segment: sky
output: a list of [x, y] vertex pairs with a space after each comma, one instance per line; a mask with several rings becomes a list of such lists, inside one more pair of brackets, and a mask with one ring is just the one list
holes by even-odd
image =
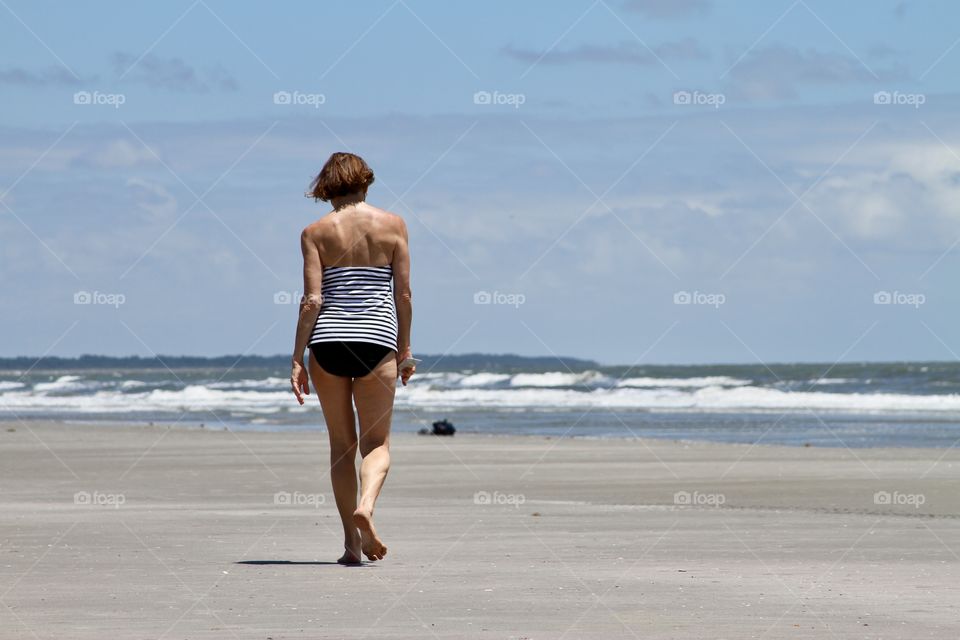
[[410, 230], [414, 303], [413, 351], [432, 354], [480, 352], [582, 357], [606, 364], [827, 362], [878, 360], [954, 360], [960, 352], [960, 290], [960, 129], [955, 81], [960, 65], [960, 5], [948, 1], [702, 0], [494, 1], [467, 3], [420, 0], [276, 3], [187, 0], [154, 3], [0, 0], [0, 297], [0, 356], [277, 354], [291, 352], [301, 284], [300, 230], [330, 209], [302, 195], [332, 151], [362, 154], [377, 174], [367, 200], [404, 216]]

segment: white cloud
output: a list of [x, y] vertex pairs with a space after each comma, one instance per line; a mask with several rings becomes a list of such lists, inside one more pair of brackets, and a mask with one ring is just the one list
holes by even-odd
[[137, 206], [158, 218], [170, 218], [177, 212], [178, 206], [177, 199], [161, 184], [138, 177], [131, 177], [126, 182], [126, 186], [133, 189], [137, 196]]
[[807, 199], [816, 212], [838, 222], [844, 230], [862, 240], [893, 242], [898, 246], [933, 247], [942, 246], [945, 237], [951, 239], [960, 232], [960, 160], [938, 141], [883, 141], [866, 145], [853, 156], [852, 168], [836, 170], [811, 192]]
[[[331, 119], [326, 123], [371, 163], [379, 178], [371, 192], [372, 203], [389, 208], [396, 194], [411, 189], [404, 199], [430, 229], [409, 218], [422, 336], [441, 335], [452, 303], [437, 292], [516, 286], [530, 297], [529, 322], [570, 322], [561, 292], [618, 301], [631, 331], [658, 334], [673, 321], [670, 290], [708, 288], [745, 253], [722, 286], [737, 286], [728, 311], [747, 324], [773, 294], [787, 301], [762, 321], [772, 326], [811, 318], [824, 309], [800, 304], [825, 294], [856, 298], [867, 272], [800, 206], [776, 222], [793, 197], [719, 121], [726, 123], [799, 194], [826, 169], [878, 118], [885, 118], [805, 197], [815, 212], [877, 272], [919, 275], [960, 233], [960, 162], [919, 124], [899, 120], [906, 112], [864, 103], [825, 111], [794, 108], [711, 111], [685, 115], [648, 155], [638, 159], [677, 117], [569, 119], [528, 117], [525, 121], [562, 160], [556, 158], [512, 116], [486, 117], [451, 150], [450, 145], [476, 120], [471, 117]], [[206, 199], [235, 236], [200, 205], [167, 233], [173, 219], [194, 199], [166, 169], [114, 126], [79, 126], [14, 191], [16, 209], [40, 234], [81, 277], [116, 278], [147, 251], [147, 255], [122, 283], [132, 289], [151, 282], [151, 298], [142, 302], [145, 316], [168, 318], [168, 313], [221, 295], [244, 301], [250, 326], [269, 326], [273, 319], [272, 291], [299, 287], [298, 230], [327, 210], [302, 196], [303, 189], [329, 153], [345, 146], [306, 118], [283, 121], [228, 173]], [[270, 123], [248, 121], [199, 125], [139, 124], [134, 128], [199, 193], [219, 178]], [[65, 270], [10, 217], [2, 231], [28, 250], [3, 256], [1, 282], [29, 271], [36, 296], [62, 285]], [[33, 132], [16, 138], [17, 158], [5, 157], [1, 182], [11, 182], [56, 139], [50, 132]], [[952, 105], [931, 99], [922, 113], [925, 121], [953, 145]], [[181, 351], [222, 350], [221, 336], [201, 331], [155, 347]], [[565, 236], [560, 237], [594, 200], [619, 178], [620, 182], [603, 198], [629, 228], [598, 204]], [[262, 345], [267, 352], [286, 348], [287, 335], [278, 329], [276, 341]], [[597, 349], [614, 353], [613, 338], [597, 337]], [[645, 247], [644, 243], [682, 279], [677, 281]], [[546, 255], [522, 280], [518, 277], [546, 251]], [[61, 154], [77, 160], [64, 169]], [[862, 318], [847, 322], [854, 332]], [[198, 319], [208, 309], [192, 308]], [[90, 349], [108, 350], [107, 341]]]
[[141, 144], [132, 142], [126, 139], [116, 139], [87, 152], [79, 158], [81, 162], [85, 162], [100, 168], [109, 169], [132, 167], [145, 163], [156, 163], [157, 159], [150, 151]]
[[902, 68], [870, 69], [854, 56], [839, 51], [822, 51], [812, 48], [805, 49], [777, 44], [755, 49], [732, 67], [729, 74], [729, 91], [733, 98], [749, 101], [778, 100], [798, 98], [803, 87], [814, 86], [862, 85], [882, 81], [906, 81], [910, 78]]
[[141, 57], [133, 54], [122, 52], [116, 52], [110, 57], [117, 77], [123, 77], [127, 81], [141, 83], [154, 88], [185, 92], [234, 91], [238, 89], [238, 84], [234, 77], [220, 65], [200, 70], [178, 57], [164, 58], [152, 53]]
[[529, 64], [562, 65], [581, 63], [606, 64], [622, 64], [648, 66], [659, 64], [662, 59], [679, 60], [705, 60], [711, 56], [692, 37], [678, 41], [658, 44], [649, 49], [634, 41], [625, 41], [615, 45], [603, 44], [584, 44], [566, 49], [560, 48], [543, 51], [521, 48], [510, 45], [503, 47], [501, 51], [506, 56]]
[[[80, 78], [75, 76], [63, 66], [53, 66], [42, 69], [15, 68], [0, 70], [0, 84], [4, 84], [23, 87], [70, 86], [78, 86], [84, 81]], [[93, 77], [86, 80], [91, 82], [97, 78]]]

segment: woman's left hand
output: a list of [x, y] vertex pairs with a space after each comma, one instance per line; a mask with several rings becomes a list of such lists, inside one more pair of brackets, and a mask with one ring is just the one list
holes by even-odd
[[304, 405], [304, 397], [309, 395], [309, 381], [307, 372], [302, 361], [294, 360], [292, 364], [291, 379], [291, 383], [293, 391], [300, 405]]

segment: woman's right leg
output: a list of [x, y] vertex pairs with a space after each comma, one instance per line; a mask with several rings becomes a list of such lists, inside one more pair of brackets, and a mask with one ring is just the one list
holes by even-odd
[[343, 525], [345, 554], [337, 561], [343, 564], [361, 563], [361, 551], [362, 539], [352, 519], [357, 506], [357, 473], [355, 463], [357, 448], [356, 426], [352, 402], [352, 382], [350, 378], [332, 375], [323, 370], [311, 355], [309, 361], [310, 376], [320, 401], [329, 436], [330, 448], [330, 472], [336, 505]]

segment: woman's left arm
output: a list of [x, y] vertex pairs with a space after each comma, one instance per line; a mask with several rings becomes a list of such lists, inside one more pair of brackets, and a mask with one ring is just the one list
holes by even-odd
[[298, 322], [296, 332], [295, 345], [292, 361], [291, 384], [299, 404], [304, 405], [304, 396], [309, 395], [309, 381], [304, 362], [304, 355], [312, 330], [316, 323], [322, 301], [321, 297], [322, 265], [317, 247], [305, 229], [301, 236], [301, 248], [303, 256], [303, 296], [300, 301]]

